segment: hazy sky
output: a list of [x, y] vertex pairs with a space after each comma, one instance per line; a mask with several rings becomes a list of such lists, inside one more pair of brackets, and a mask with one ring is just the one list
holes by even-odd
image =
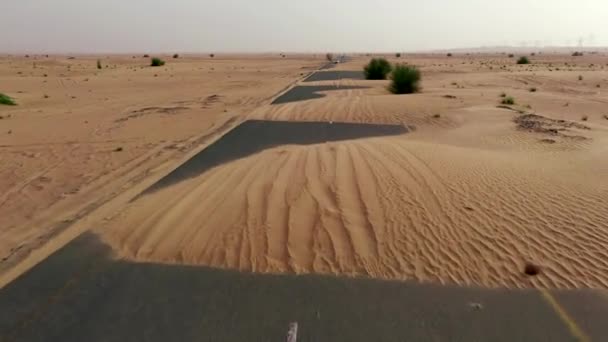
[[180, 52], [353, 51], [406, 51], [463, 47], [534, 44], [549, 45], [577, 45], [580, 37], [584, 38], [584, 44], [608, 46], [608, 0], [309, 0], [55, 0], [1, 0], [2, 14], [0, 21], [0, 52]]

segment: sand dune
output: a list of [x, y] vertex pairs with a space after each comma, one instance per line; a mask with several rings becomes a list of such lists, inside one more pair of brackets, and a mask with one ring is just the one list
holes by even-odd
[[[109, 233], [108, 238], [119, 246], [126, 255], [140, 260], [201, 264], [262, 272], [307, 272], [361, 274], [375, 277], [478, 284], [490, 286], [520, 286], [531, 285], [563, 287], [606, 287], [608, 264], [604, 247], [608, 240], [608, 232], [604, 230], [608, 211], [605, 192], [553, 179], [550, 174], [539, 177], [533, 165], [515, 165], [514, 160], [478, 150], [473, 156], [467, 149], [411, 142], [403, 138], [375, 138], [345, 143], [332, 143], [314, 146], [277, 148], [235, 162], [141, 199]], [[530, 283], [520, 275], [525, 260], [540, 263], [546, 268], [542, 276]]]
[[[608, 288], [608, 189], [606, 160], [596, 158], [605, 152], [606, 124], [598, 120], [581, 123], [572, 115], [553, 113], [543, 99], [529, 109], [522, 105], [510, 109], [496, 108], [502, 86], [480, 90], [443, 88], [451, 81], [439, 78], [426, 83], [424, 93], [411, 96], [387, 96], [382, 83], [351, 80], [327, 80], [317, 84], [364, 85], [372, 88], [332, 90], [325, 97], [263, 106], [248, 117], [269, 120], [320, 121], [396, 124], [415, 129], [396, 136], [375, 137], [302, 145], [293, 142], [268, 148], [221, 164], [139, 198], [114, 221], [99, 230], [122, 257], [144, 261], [205, 265], [259, 272], [318, 273], [341, 274], [497, 287]], [[528, 130], [519, 128], [517, 119], [526, 114], [550, 126], [560, 124], [564, 131]], [[522, 275], [526, 261], [540, 265], [542, 273], [534, 278]], [[242, 143], [259, 139], [253, 132]], [[593, 106], [579, 106], [592, 114]], [[499, 82], [513, 82], [510, 75]], [[581, 137], [574, 140], [561, 134]], [[553, 92], [541, 97], [559, 96]], [[580, 103], [593, 100], [576, 98]]]

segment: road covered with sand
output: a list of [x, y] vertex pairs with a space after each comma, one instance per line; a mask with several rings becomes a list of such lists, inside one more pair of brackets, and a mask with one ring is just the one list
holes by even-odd
[[[167, 63], [164, 67], [150, 67], [150, 58], [142, 56], [0, 56], [0, 91], [15, 99], [17, 106], [0, 106], [0, 274], [13, 267], [31, 252], [51, 240], [69, 226], [87, 216], [94, 221], [106, 218], [90, 214], [126, 191], [137, 191], [137, 184], [145, 186], [146, 179], [166, 173], [190, 151], [203, 145], [216, 134], [230, 129], [237, 120], [322, 64], [325, 57], [264, 55], [238, 56], [225, 55], [209, 56], [181, 56], [177, 59], [161, 56]], [[97, 59], [103, 68], [97, 70]]]
[[[600, 290], [608, 287], [608, 128], [606, 55], [543, 55], [532, 58], [533, 64], [519, 66], [505, 55], [437, 55], [412, 55], [390, 60], [418, 65], [424, 77], [420, 94], [397, 96], [386, 91], [387, 81], [364, 81], [360, 71], [369, 56], [356, 56], [342, 64], [310, 74], [325, 64], [322, 56], [185, 56], [153, 69], [142, 56], [101, 57], [102, 69], [95, 68], [98, 57], [1, 57], [0, 77], [11, 82], [2, 92], [17, 100], [18, 106], [0, 107], [0, 228], [0, 340], [199, 340], [203, 337], [229, 341], [275, 339], [299, 321], [302, 340], [335, 340], [335, 335], [351, 341], [388, 340], [590, 340], [604, 337], [608, 297]], [[513, 104], [500, 103], [511, 96]]]
[[[363, 56], [303, 79], [323, 63], [321, 57], [183, 57], [158, 68], [148, 67], [140, 56], [102, 58], [103, 69], [97, 70], [94, 57], [3, 57], [0, 74], [11, 82], [5, 91], [17, 99], [19, 106], [1, 108], [2, 210], [1, 268], [5, 271], [71, 225], [121, 193], [131, 191], [131, 199], [114, 208], [111, 213], [86, 224], [114, 248], [117, 256], [138, 261], [200, 265], [267, 273], [318, 273], [493, 287], [608, 288], [608, 159], [608, 123], [604, 90], [608, 85], [604, 56], [573, 57], [548, 55], [534, 58], [532, 65], [517, 65], [505, 55], [455, 56], [423, 55], [391, 60], [419, 65], [423, 74], [422, 93], [397, 97], [386, 92], [386, 81], [365, 81], [359, 71], [368, 58]], [[537, 264], [543, 271], [534, 278], [522, 274], [525, 263]], [[515, 98], [515, 105], [500, 105], [503, 95]], [[280, 97], [273, 97], [298, 79], [298, 84]]]
[[[147, 262], [199, 265], [266, 273], [317, 273], [493, 287], [608, 288], [608, 159], [608, 124], [604, 89], [608, 87], [605, 56], [574, 57], [549, 55], [534, 58], [531, 65], [515, 65], [515, 60], [504, 55], [488, 56], [414, 56], [400, 60], [421, 67], [423, 79], [421, 94], [398, 96], [387, 93], [385, 81], [364, 81], [357, 73], [369, 57], [358, 57], [321, 76], [314, 76], [269, 104], [263, 105], [241, 117], [241, 121], [257, 120], [257, 128], [236, 129], [171, 174], [166, 185], [144, 193], [113, 219], [95, 229], [120, 257]], [[327, 131], [296, 122], [360, 123]], [[539, 275], [530, 278], [522, 272], [528, 262], [542, 269]], [[500, 105], [505, 95], [515, 98], [515, 105]], [[192, 164], [204, 164], [214, 160], [209, 167], [191, 169]], [[293, 134], [309, 137], [309, 141], [299, 143]], [[386, 133], [377, 127], [403, 127]], [[277, 126], [274, 121], [295, 123], [290, 126]], [[350, 136], [341, 139], [336, 132]]]

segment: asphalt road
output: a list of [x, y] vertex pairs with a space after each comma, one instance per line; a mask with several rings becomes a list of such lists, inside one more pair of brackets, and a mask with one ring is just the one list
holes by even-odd
[[249, 120], [244, 122], [226, 134], [220, 139], [203, 150], [181, 165], [143, 193], [146, 194], [176, 183], [184, 179], [200, 175], [211, 168], [236, 159], [243, 158], [270, 148], [282, 145], [307, 145], [364, 138], [405, 134], [410, 129], [401, 125], [349, 123], [309, 122]]
[[[495, 290], [418, 284], [414, 283], [312, 275], [259, 275], [201, 267], [136, 263], [113, 259], [109, 248], [100, 242], [93, 233], [85, 233], [59, 251], [0, 291], [0, 341], [285, 341], [290, 322], [298, 322], [298, 341], [575, 341], [580, 340], [559, 311], [538, 290]], [[597, 341], [604, 341], [608, 335], [605, 319], [608, 313], [605, 296], [592, 291], [554, 292], [553, 297], [580, 331]]]

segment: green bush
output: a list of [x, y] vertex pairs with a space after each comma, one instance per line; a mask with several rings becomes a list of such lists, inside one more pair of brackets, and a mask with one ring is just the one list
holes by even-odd
[[527, 57], [523, 56], [521, 57], [517, 60], [517, 64], [530, 64], [530, 60]]
[[421, 75], [419, 70], [416, 67], [403, 65], [397, 65], [394, 69], [391, 75], [391, 84], [388, 89], [395, 94], [409, 94], [417, 92], [419, 89], [419, 83], [421, 79]]
[[386, 79], [388, 74], [390, 73], [392, 68], [390, 64], [386, 59], [382, 58], [373, 58], [364, 68], [365, 76], [367, 80], [382, 80]]
[[155, 57], [154, 56], [151, 60], [151, 65], [152, 67], [156, 67], [165, 65], [165, 61], [162, 60], [162, 59]]
[[508, 96], [504, 98], [503, 99], [501, 102], [502, 104], [507, 105], [514, 105], [515, 103], [514, 97]]
[[0, 93], [0, 104], [3, 105], [9, 105], [13, 106], [16, 105], [16, 102], [10, 97], [4, 94]]

